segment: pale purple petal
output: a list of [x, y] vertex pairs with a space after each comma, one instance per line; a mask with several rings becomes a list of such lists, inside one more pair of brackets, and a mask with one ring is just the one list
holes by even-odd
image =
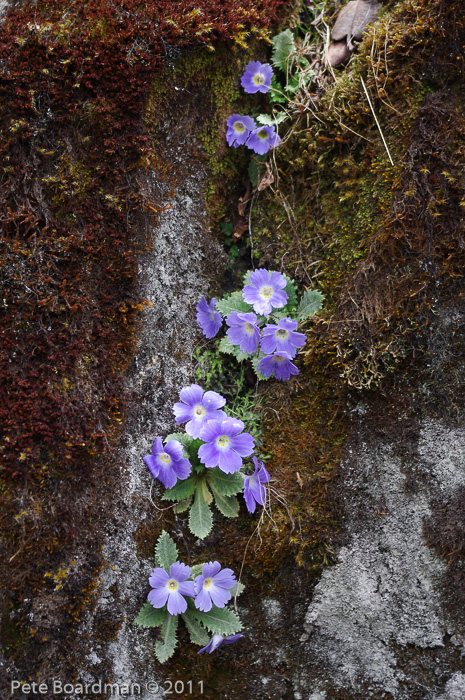
[[150, 591], [147, 597], [148, 603], [149, 601], [154, 608], [162, 608], [167, 601], [169, 594], [167, 586], [162, 588], [155, 588]]
[[183, 448], [182, 444], [178, 441], [173, 439], [174, 440], [170, 440], [165, 444], [164, 451], [165, 452], [170, 455], [175, 462], [181, 460], [183, 457]]
[[180, 396], [181, 401], [189, 405], [189, 406], [193, 406], [198, 403], [201, 403], [203, 395], [203, 390], [198, 384], [192, 384], [188, 387], [184, 387], [181, 391]]
[[169, 581], [169, 576], [167, 572], [162, 568], [156, 568], [152, 573], [149, 579], [149, 584], [154, 588], [163, 586]]
[[215, 584], [227, 589], [233, 588], [237, 583], [233, 572], [230, 568], [226, 568], [221, 570], [215, 575], [212, 576]]
[[218, 461], [218, 465], [220, 469], [225, 473], [232, 473], [236, 471], [239, 471], [242, 465], [242, 459], [237, 453], [232, 450], [228, 451], [229, 452], [223, 451], [219, 453]]
[[206, 589], [202, 587], [199, 592], [196, 596], [194, 602], [195, 606], [200, 610], [204, 612], [209, 612], [212, 607], [212, 603], [211, 598], [209, 594]]
[[180, 562], [176, 562], [171, 565], [169, 571], [169, 577], [179, 582], [183, 581], [189, 577], [191, 573], [191, 570], [189, 566]]
[[222, 318], [219, 312], [215, 311], [216, 298], [212, 298], [209, 305], [204, 297], [198, 303], [196, 309], [197, 310], [196, 319], [205, 337], [210, 339], [216, 336], [217, 333], [222, 324]]
[[155, 456], [151, 455], [146, 455], [143, 459], [146, 465], [150, 471], [153, 477], [156, 478], [158, 477], [159, 469], [159, 467]]
[[177, 615], [185, 612], [187, 608], [187, 603], [184, 597], [180, 594], [178, 590], [174, 590], [169, 593], [168, 600], [167, 608], [168, 612], [172, 615]]
[[173, 412], [176, 418], [176, 422], [178, 425], [184, 422], [191, 420], [193, 412], [193, 407], [189, 406], [184, 403], [178, 403], [180, 402], [174, 404], [173, 408]]
[[199, 447], [198, 451], [198, 455], [201, 463], [205, 464], [205, 468], [213, 468], [218, 465], [219, 457], [219, 453], [217, 449], [214, 444], [210, 443], [205, 443]]
[[213, 562], [209, 562], [204, 564], [202, 568], [202, 574], [204, 578], [211, 578], [215, 576], [221, 570], [221, 566], [219, 562], [215, 561]]
[[242, 457], [248, 456], [252, 453], [255, 446], [254, 440], [252, 436], [248, 433], [244, 433], [235, 436], [232, 443], [232, 449], [238, 453]]
[[208, 420], [203, 426], [200, 433], [200, 438], [206, 442], [210, 442], [216, 439], [218, 436], [222, 434], [221, 429], [222, 422], [215, 420]]
[[179, 583], [179, 587], [178, 589], [181, 594], [185, 596], [192, 597], [192, 598], [195, 596], [194, 583], [193, 581], [180, 581]]
[[[256, 502], [250, 490], [245, 488], [244, 489], [243, 495], [246, 503], [247, 510], [251, 513], [254, 513], [256, 508]], [[245, 483], [244, 486], [245, 487]]]
[[176, 475], [178, 479], [182, 480], [186, 478], [191, 474], [192, 466], [188, 459], [184, 459], [181, 460], [172, 464], [172, 469]]
[[256, 128], [255, 122], [251, 117], [234, 114], [227, 119], [227, 127], [226, 138], [229, 146], [237, 147], [245, 143], [251, 131]]
[[216, 607], [221, 608], [225, 607], [226, 603], [231, 599], [231, 595], [230, 591], [222, 587], [216, 585], [214, 581], [208, 590], [213, 603]]
[[[203, 397], [203, 406], [209, 410], [216, 410], [222, 408], [226, 403], [226, 399], [218, 393], [214, 391], [206, 391]], [[221, 410], [220, 413], [224, 413]]]

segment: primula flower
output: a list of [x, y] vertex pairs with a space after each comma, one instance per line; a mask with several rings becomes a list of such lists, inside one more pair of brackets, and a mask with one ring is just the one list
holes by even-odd
[[244, 116], [233, 114], [227, 121], [227, 127], [226, 138], [229, 146], [239, 147], [241, 145], [245, 144], [252, 130], [256, 129], [256, 125], [254, 119], [248, 116]]
[[200, 438], [206, 443], [199, 447], [198, 454], [200, 461], [208, 468], [213, 468], [217, 466], [225, 473], [232, 473], [241, 469], [242, 458], [252, 454], [254, 447], [254, 440], [249, 433], [242, 433], [245, 424], [241, 421], [229, 417], [221, 422], [216, 420], [210, 420], [205, 423], [200, 432]]
[[196, 308], [197, 312], [196, 317], [198, 323], [204, 335], [209, 339], [215, 337], [222, 324], [222, 318], [219, 312], [215, 311], [216, 298], [213, 297], [208, 304], [204, 296], [198, 303]]
[[258, 61], [250, 61], [247, 65], [244, 73], [241, 78], [241, 85], [244, 89], [246, 93], [252, 94], [257, 92], [264, 93], [268, 92], [271, 86], [271, 81], [273, 74], [273, 70], [269, 64], [263, 64]]
[[257, 368], [259, 373], [266, 377], [274, 376], [276, 379], [284, 381], [289, 379], [291, 375], [295, 375], [299, 374], [299, 370], [291, 361], [291, 356], [285, 352], [278, 352], [273, 355], [262, 358], [258, 364]]
[[271, 149], [279, 145], [281, 138], [276, 132], [274, 126], [266, 125], [257, 128], [252, 131], [246, 143], [246, 146], [257, 154], [262, 155], [266, 153]]
[[210, 612], [213, 603], [217, 608], [223, 608], [231, 598], [230, 590], [237, 584], [234, 574], [232, 570], [228, 568], [221, 570], [221, 565], [216, 561], [204, 564], [202, 568], [202, 574], [196, 577], [194, 587], [196, 597], [194, 601], [196, 607], [203, 612]]
[[233, 345], [239, 345], [241, 351], [252, 354], [256, 352], [260, 337], [258, 326], [256, 324], [257, 318], [254, 313], [246, 313], [232, 312], [227, 316], [226, 321], [227, 325], [230, 326], [227, 335]]
[[188, 421], [185, 427], [187, 433], [191, 436], [196, 439], [200, 437], [200, 430], [207, 420], [224, 420], [227, 416], [225, 412], [220, 409], [225, 405], [226, 401], [221, 395], [213, 391], [208, 391], [204, 393], [202, 388], [196, 384], [192, 384], [182, 389], [180, 393], [181, 402], [175, 403], [173, 407], [173, 411], [178, 425]]
[[240, 638], [244, 636], [241, 632], [237, 634], [227, 636], [223, 636], [219, 634], [213, 634], [210, 641], [204, 648], [200, 649], [197, 653], [199, 654], [206, 651], [209, 653], [211, 653], [220, 646], [223, 642], [226, 644], [232, 644]]
[[176, 483], [178, 478], [185, 479], [191, 472], [191, 464], [188, 459], [183, 457], [183, 446], [176, 440], [169, 440], [163, 448], [162, 437], [157, 437], [153, 445], [152, 451], [152, 455], [147, 455], [143, 458], [146, 465], [154, 477], [160, 480], [167, 489], [173, 487]]
[[243, 493], [247, 508], [250, 513], [254, 513], [257, 503], [262, 506], [265, 505], [266, 489], [263, 484], [270, 482], [270, 475], [263, 463], [258, 461], [254, 455], [253, 460], [255, 466], [255, 470], [253, 474], [245, 478], [244, 483], [244, 493]]
[[298, 348], [302, 347], [306, 341], [306, 335], [295, 331], [298, 322], [287, 317], [279, 320], [277, 325], [269, 324], [263, 328], [261, 342], [261, 348], [265, 354], [271, 354], [277, 351], [287, 352], [291, 358], [295, 357]]
[[259, 269], [252, 272], [250, 276], [250, 281], [248, 285], [244, 287], [242, 295], [245, 301], [253, 306], [254, 311], [259, 314], [266, 316], [271, 314], [273, 308], [281, 308], [285, 306], [288, 299], [288, 295], [284, 290], [287, 283], [283, 275], [276, 271], [270, 272], [265, 269]]
[[147, 599], [154, 608], [162, 608], [167, 602], [167, 610], [172, 615], [177, 615], [185, 612], [187, 608], [187, 602], [183, 596], [194, 597], [194, 581], [185, 581], [191, 574], [191, 567], [179, 562], [175, 562], [170, 567], [169, 574], [162, 568], [156, 568], [150, 577], [149, 582], [152, 588], [148, 595]]

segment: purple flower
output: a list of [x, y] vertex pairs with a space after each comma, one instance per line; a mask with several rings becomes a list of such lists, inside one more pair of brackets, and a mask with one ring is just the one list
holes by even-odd
[[289, 379], [291, 375], [295, 375], [299, 374], [299, 370], [291, 361], [291, 356], [285, 352], [280, 351], [272, 355], [263, 357], [258, 364], [257, 368], [259, 373], [266, 377], [274, 376], [276, 379], [284, 381]]
[[292, 359], [295, 357], [298, 348], [302, 347], [306, 341], [306, 335], [295, 331], [298, 322], [287, 317], [279, 320], [277, 325], [269, 324], [263, 328], [261, 342], [261, 348], [265, 354], [271, 354], [276, 351], [280, 351], [288, 353]]
[[227, 121], [227, 127], [226, 138], [229, 146], [233, 146], [236, 148], [241, 145], [245, 144], [252, 130], [256, 129], [256, 125], [254, 119], [248, 116], [244, 116], [233, 114]]
[[241, 78], [241, 86], [244, 88], [245, 92], [250, 94], [258, 92], [265, 93], [269, 91], [271, 84], [271, 80], [273, 75], [273, 71], [269, 63], [263, 64], [258, 61], [250, 61], [247, 65], [244, 73]]
[[234, 634], [236, 635], [223, 636], [217, 633], [213, 634], [209, 643], [203, 648], [197, 652], [199, 654], [205, 651], [211, 653], [220, 646], [223, 642], [226, 644], [232, 644], [238, 639], [244, 636], [242, 633]]
[[198, 451], [199, 458], [206, 468], [213, 468], [217, 466], [225, 473], [232, 473], [241, 469], [242, 458], [252, 454], [254, 447], [254, 440], [249, 433], [242, 433], [245, 425], [242, 421], [229, 417], [221, 422], [216, 420], [210, 420], [205, 423], [200, 432], [200, 438], [206, 443], [201, 445]]
[[258, 326], [256, 324], [257, 318], [254, 313], [246, 313], [232, 312], [227, 316], [226, 321], [227, 325], [230, 326], [227, 335], [233, 345], [239, 345], [241, 351], [252, 354], [256, 352], [260, 338]]
[[187, 607], [187, 602], [183, 596], [195, 597], [194, 581], [185, 581], [191, 574], [190, 567], [179, 562], [174, 562], [170, 567], [169, 574], [162, 568], [156, 568], [150, 577], [149, 582], [152, 588], [148, 595], [147, 599], [154, 608], [162, 608], [167, 603], [167, 610], [172, 615], [177, 615], [186, 611]]
[[224, 420], [227, 416], [225, 412], [220, 409], [225, 405], [226, 401], [221, 395], [213, 391], [208, 391], [204, 393], [202, 388], [196, 384], [192, 384], [182, 389], [180, 393], [181, 402], [175, 403], [173, 407], [173, 411], [178, 425], [186, 421], [188, 421], [185, 427], [187, 433], [191, 436], [196, 439], [200, 437], [200, 431], [202, 427], [207, 420]]
[[194, 587], [196, 597], [194, 601], [196, 607], [203, 612], [210, 612], [213, 603], [217, 608], [224, 608], [226, 604], [231, 598], [230, 589], [234, 588], [237, 582], [232, 570], [228, 568], [221, 570], [221, 565], [216, 561], [204, 564], [202, 570], [202, 574], [196, 577]]
[[183, 446], [176, 440], [169, 440], [163, 448], [162, 437], [157, 437], [153, 445], [152, 451], [152, 455], [147, 455], [143, 458], [145, 463], [153, 476], [159, 479], [167, 489], [173, 487], [176, 483], [178, 478], [183, 480], [191, 473], [191, 462], [183, 457]]
[[246, 302], [252, 305], [255, 312], [262, 315], [266, 316], [271, 313], [273, 308], [280, 308], [284, 307], [288, 299], [288, 295], [284, 290], [287, 283], [283, 275], [276, 271], [270, 272], [265, 269], [259, 269], [252, 272], [250, 276], [250, 283], [244, 287], [242, 296]]
[[276, 147], [281, 142], [281, 137], [276, 132], [274, 126], [266, 125], [257, 128], [252, 131], [246, 143], [246, 146], [257, 154], [262, 155], [266, 153], [271, 149]]
[[244, 483], [244, 497], [248, 511], [251, 513], [255, 512], [257, 502], [261, 506], [265, 505], [266, 489], [263, 484], [268, 483], [271, 478], [263, 462], [258, 462], [257, 458], [254, 455], [253, 460], [255, 466], [255, 470], [253, 474], [245, 478]]
[[204, 335], [209, 339], [215, 337], [222, 324], [222, 318], [219, 312], [215, 311], [216, 298], [213, 297], [208, 304], [204, 296], [198, 303], [196, 308], [197, 312], [196, 317], [198, 323]]

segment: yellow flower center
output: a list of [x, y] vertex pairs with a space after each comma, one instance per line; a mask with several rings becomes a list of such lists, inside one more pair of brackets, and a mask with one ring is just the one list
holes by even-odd
[[254, 327], [252, 323], [246, 322], [245, 327], [244, 327], [246, 332], [249, 334], [253, 335], [254, 333]]
[[267, 299], [271, 298], [273, 294], [273, 290], [271, 286], [264, 286], [260, 289], [259, 293], [263, 298]]
[[285, 357], [277, 356], [276, 356], [272, 359], [276, 362], [283, 363], [286, 359]]
[[170, 580], [168, 583], [168, 588], [173, 591], [177, 589], [178, 585], [178, 582], [174, 580]]
[[276, 336], [279, 338], [284, 339], [289, 335], [288, 331], [283, 329], [280, 329], [276, 331]]
[[194, 415], [200, 417], [205, 415], [205, 409], [201, 406], [196, 406], [194, 410]]
[[225, 448], [229, 443], [229, 439], [227, 436], [223, 435], [217, 438], [217, 446], [221, 448]]
[[254, 76], [253, 81], [256, 83], [254, 84], [260, 85], [264, 83], [265, 81], [264, 76], [261, 74], [256, 74], [258, 75]]
[[168, 453], [164, 452], [159, 455], [160, 462], [161, 461], [168, 465], [172, 462], [171, 457]]
[[265, 140], [269, 138], [269, 136], [268, 132], [264, 130], [260, 130], [257, 134], [257, 136], [263, 140]]
[[244, 131], [245, 131], [245, 127], [243, 123], [238, 121], [234, 125], [235, 130], [241, 133]]
[[203, 587], [206, 588], [210, 587], [211, 583], [211, 579], [208, 578], [204, 580]]

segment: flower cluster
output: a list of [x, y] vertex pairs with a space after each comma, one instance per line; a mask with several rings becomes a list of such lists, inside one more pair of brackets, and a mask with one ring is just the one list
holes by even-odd
[[[297, 375], [299, 371], [293, 362], [297, 352], [306, 342], [306, 336], [296, 330], [298, 325], [297, 321], [287, 316], [278, 319], [276, 323], [269, 323], [260, 329], [260, 324], [270, 316], [275, 309], [282, 309], [288, 302], [289, 297], [286, 291], [287, 281], [281, 273], [264, 269], [258, 269], [250, 274], [249, 283], [245, 285], [242, 291], [243, 302], [250, 307], [249, 311], [232, 311], [225, 318], [228, 329], [226, 334], [232, 346], [238, 346], [241, 351], [250, 355], [258, 353], [259, 359], [256, 369], [263, 378], [273, 377], [283, 381], [289, 379], [291, 375]], [[212, 299], [209, 305], [204, 297], [197, 305], [197, 319], [200, 327], [207, 338], [215, 337], [222, 325], [221, 314], [215, 310], [216, 299]], [[203, 308], [208, 308], [210, 312], [203, 314]]]
[[[236, 148], [243, 145], [262, 156], [280, 143], [281, 139], [272, 125], [257, 126], [253, 118], [245, 115], [233, 114], [227, 120], [227, 126], [226, 137], [228, 145]], [[259, 92], [264, 94], [270, 90], [273, 71], [269, 64], [263, 64], [257, 61], [251, 61], [247, 65], [241, 80], [241, 84], [245, 91], [250, 94]]]
[[231, 591], [237, 583], [235, 576], [231, 569], [221, 569], [221, 565], [217, 561], [204, 564], [200, 575], [196, 576], [194, 581], [188, 580], [191, 576], [191, 568], [183, 563], [175, 562], [169, 567], [169, 573], [163, 568], [159, 567], [155, 568], [150, 577], [149, 582], [152, 588], [148, 595], [147, 599], [154, 608], [163, 608], [166, 604], [169, 615], [178, 615], [187, 611], [186, 597], [193, 598], [195, 607], [203, 612], [209, 612], [214, 604], [216, 608], [224, 608], [231, 597]]

